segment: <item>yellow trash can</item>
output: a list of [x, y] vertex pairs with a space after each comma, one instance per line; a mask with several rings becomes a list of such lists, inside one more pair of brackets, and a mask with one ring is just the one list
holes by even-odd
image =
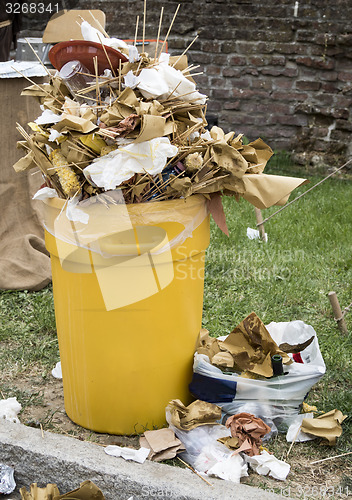
[[45, 211], [46, 245], [51, 256], [55, 312], [63, 376], [65, 408], [68, 415], [75, 423], [92, 430], [114, 434], [134, 434], [165, 425], [165, 407], [171, 399], [178, 398], [187, 403], [190, 399], [188, 385], [191, 379], [193, 355], [201, 325], [203, 297], [205, 250], [209, 244], [209, 219], [204, 196], [196, 195], [186, 199], [126, 205], [110, 201], [109, 196], [99, 195], [103, 197], [99, 204], [92, 197], [86, 211], [90, 221], [72, 222], [66, 217], [64, 200], [55, 198], [46, 201]]

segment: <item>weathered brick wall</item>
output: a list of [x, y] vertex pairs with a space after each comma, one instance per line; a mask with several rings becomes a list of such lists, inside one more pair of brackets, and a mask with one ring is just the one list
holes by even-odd
[[[196, 77], [199, 89], [209, 95], [208, 113], [218, 117], [219, 125], [225, 129], [244, 133], [250, 140], [260, 136], [274, 148], [307, 153], [316, 152], [322, 156], [329, 154], [351, 155], [352, 53], [352, 0], [311, 0], [299, 1], [295, 17], [295, 0], [180, 0], [176, 1], [147, 0], [146, 38], [156, 38], [161, 7], [164, 6], [163, 36], [165, 34], [179, 2], [181, 6], [169, 39], [170, 52], [181, 53], [198, 33], [199, 38], [188, 52], [190, 62], [201, 66], [196, 69], [205, 73]], [[100, 8], [107, 13], [107, 32], [121, 38], [134, 38], [136, 15], [140, 15], [139, 37], [142, 35], [143, 0], [102, 0], [93, 2], [88, 0], [65, 0], [67, 8]], [[34, 34], [45, 27], [45, 18], [32, 17], [29, 24], [26, 19], [24, 28]]]

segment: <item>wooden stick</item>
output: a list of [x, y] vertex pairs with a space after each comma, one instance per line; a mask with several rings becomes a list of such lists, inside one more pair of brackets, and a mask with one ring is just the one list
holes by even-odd
[[[99, 84], [98, 67], [98, 63], [97, 56], [94, 56], [93, 60], [94, 64], [95, 73], [96, 79], [96, 99], [99, 105], [100, 103], [101, 105], [100, 97]], [[98, 113], [98, 108], [97, 110], [97, 120], [99, 116]]]
[[100, 41], [102, 47], [104, 51], [106, 57], [109, 63], [111, 71], [115, 78], [116, 78], [116, 74], [113, 67], [110, 59], [107, 53], [106, 49], [100, 36], [99, 34], [98, 37]]
[[135, 33], [134, 42], [134, 46], [136, 46], [137, 36], [138, 31], [139, 19], [139, 14], [137, 17], [136, 24]]
[[41, 60], [39, 56], [35, 51], [31, 44], [30, 43], [26, 37], [25, 40], [30, 47], [35, 56], [38, 60], [42, 66], [46, 71], [49, 77], [51, 77], [51, 75], [48, 69], [44, 64], [42, 60]]
[[316, 464], [321, 462], [330, 460], [345, 456], [352, 454], [352, 451], [338, 455], [334, 455], [336, 456], [329, 457], [315, 461], [311, 462], [310, 465]]
[[170, 33], [175, 20], [179, 9], [180, 8], [180, 4], [178, 4], [174, 15], [167, 33], [162, 45], [161, 50], [160, 50], [158, 58], [159, 58], [167, 41], [168, 37]]
[[145, 32], [146, 16], [146, 0], [144, 0], [144, 8], [143, 25], [143, 38], [142, 49], [142, 53], [144, 53], [145, 37]]
[[119, 81], [118, 79], [119, 85], [119, 96], [121, 92], [121, 59], [119, 59]]
[[164, 7], [162, 7], [161, 10], [159, 22], [159, 24], [157, 38], [155, 51], [155, 55], [154, 60], [158, 59], [157, 58], [157, 51], [159, 43], [160, 34], [162, 22], [163, 15], [164, 9]]
[[337, 321], [338, 327], [340, 329], [341, 333], [346, 334], [348, 333], [347, 327], [337, 296], [336, 292], [332, 291], [328, 293], [328, 297], [333, 310], [334, 316], [335, 321]]
[[307, 194], [315, 188], [317, 187], [329, 178], [334, 175], [342, 169], [352, 162], [352, 158], [336, 170], [320, 181], [309, 189], [281, 208], [265, 219], [264, 219], [263, 223], [267, 222], [270, 219], [280, 212], [285, 209], [293, 203], [295, 202]]
[[196, 36], [193, 40], [187, 47], [184, 51], [178, 58], [176, 61], [172, 66], [173, 67], [177, 64], [182, 57], [182, 56], [186, 54], [186, 53], [198, 38], [199, 36], [200, 35], [196, 35]]
[[257, 222], [257, 226], [259, 230], [260, 238], [265, 242], [267, 241], [264, 227], [262, 214], [261, 210], [256, 207], [255, 208], [255, 213]]
[[44, 438], [44, 432], [42, 424], [40, 422], [40, 426], [42, 438]]
[[209, 482], [198, 473], [196, 472], [194, 468], [193, 468], [188, 464], [185, 462], [179, 457], [177, 457], [179, 460], [193, 472], [205, 482], [212, 487], [214, 485]]
[[299, 427], [297, 432], [291, 444], [287, 453], [286, 458], [288, 457], [291, 451], [293, 446], [296, 441], [301, 429], [302, 423]]
[[31, 84], [37, 87], [42, 91], [47, 94], [50, 98], [52, 98], [58, 102], [59, 102], [60, 106], [62, 106], [62, 104], [60, 100], [56, 98], [48, 92], [41, 88], [40, 85], [35, 82], [26, 76], [21, 72], [14, 67], [12, 65], [11, 68], [12, 69], [14, 70], [24, 78], [28, 80]]
[[110, 38], [110, 36], [108, 34], [97, 19], [95, 17], [91, 11], [90, 9], [89, 12], [91, 16], [95, 22], [99, 29], [103, 33], [106, 38]]

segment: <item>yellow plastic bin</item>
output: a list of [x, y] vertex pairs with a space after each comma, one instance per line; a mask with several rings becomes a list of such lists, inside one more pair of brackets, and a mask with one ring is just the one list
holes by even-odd
[[94, 203], [88, 207], [89, 224], [69, 222], [64, 211], [64, 199], [47, 199], [45, 208], [46, 246], [51, 256], [55, 310], [63, 377], [65, 408], [68, 415], [75, 423], [92, 430], [114, 434], [133, 434], [165, 425], [165, 407], [171, 399], [178, 398], [187, 403], [190, 399], [188, 387], [192, 374], [192, 360], [201, 324], [203, 297], [205, 251], [209, 243], [209, 219], [204, 196], [196, 195], [187, 199], [129, 205]]

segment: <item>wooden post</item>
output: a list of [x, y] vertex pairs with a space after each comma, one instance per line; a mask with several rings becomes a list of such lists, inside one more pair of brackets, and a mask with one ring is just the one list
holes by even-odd
[[262, 215], [261, 210], [255, 207], [255, 211], [257, 223], [257, 225], [261, 239], [266, 242], [265, 230], [264, 228], [263, 219]]
[[338, 326], [340, 330], [343, 334], [347, 334], [348, 333], [346, 323], [342, 315], [342, 311], [337, 297], [336, 292], [332, 291], [328, 293], [328, 295], [333, 311], [335, 320], [337, 321]]

